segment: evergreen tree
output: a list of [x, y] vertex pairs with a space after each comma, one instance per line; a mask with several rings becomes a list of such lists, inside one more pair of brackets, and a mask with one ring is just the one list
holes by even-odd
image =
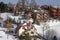
[[2, 2], [0, 2], [0, 11], [2, 12], [6, 12], [7, 10], [7, 6], [8, 8], [7, 4], [6, 4]]

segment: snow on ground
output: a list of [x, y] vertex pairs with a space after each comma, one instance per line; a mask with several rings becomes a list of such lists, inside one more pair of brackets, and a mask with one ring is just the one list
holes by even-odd
[[38, 34], [42, 34], [43, 36], [43, 31], [42, 26], [34, 24], [34, 25], [36, 29]]
[[[34, 24], [35, 28], [37, 29], [37, 33], [44, 35], [43, 34], [43, 27], [46, 25], [47, 25], [51, 28], [47, 29], [46, 30], [46, 31], [52, 29], [55, 31], [56, 31], [57, 34], [56, 34], [59, 38], [60, 36], [60, 21], [54, 20], [55, 21], [50, 20], [49, 22], [47, 21], [44, 26], [42, 25], [44, 24], [43, 23], [39, 23], [41, 24], [39, 25]], [[7, 19], [7, 16], [11, 17], [13, 20], [15, 17], [15, 21], [17, 21], [19, 16], [11, 16], [11, 14], [9, 13], [2, 13], [1, 16], [3, 19], [3, 21]], [[6, 32], [0, 31], [0, 38], [2, 35], [2, 39], [1, 37], [0, 40], [7, 40], [7, 34], [4, 33]], [[8, 39], [9, 38], [8, 40], [15, 40], [14, 36], [10, 35], [9, 35]], [[31, 21], [31, 20], [30, 19], [30, 21]], [[33, 21], [32, 20], [32, 22], [33, 22]], [[5, 38], [5, 36], [6, 36], [6, 37]]]
[[43, 27], [45, 27], [45, 25], [49, 26], [49, 28], [44, 31], [46, 34], [46, 31], [53, 29], [55, 31], [56, 31], [57, 34], [55, 35], [58, 37], [60, 37], [60, 21], [53, 20], [55, 21], [50, 20], [49, 22], [46, 22], [44, 26], [43, 25], [43, 23], [40, 24], [42, 25], [38, 25], [34, 24], [35, 28], [37, 29], [37, 33], [41, 34], [42, 36], [43, 34]]
[[7, 29], [5, 28], [1, 28], [0, 26], [0, 40], [18, 40], [18, 38], [15, 38], [15, 36], [8, 34], [6, 34]]
[[3, 31], [0, 31], [0, 40], [17, 40], [19, 39], [14, 37], [14, 36], [7, 34]]
[[60, 21], [53, 20], [55, 21], [51, 22], [52, 20], [48, 23], [50, 27], [50, 29], [54, 29], [52, 30], [56, 31], [57, 34], [56, 34], [59, 38], [60, 36]]

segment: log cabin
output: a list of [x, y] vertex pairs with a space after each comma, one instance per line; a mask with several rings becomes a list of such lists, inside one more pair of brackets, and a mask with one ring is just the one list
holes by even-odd
[[49, 12], [50, 11], [46, 11], [43, 16], [45, 17], [42, 19], [46, 21], [49, 20], [50, 17]]
[[25, 14], [27, 19], [33, 18], [32, 17], [32, 13], [33, 15], [32, 11], [26, 11]]
[[58, 17], [60, 20], [60, 10], [58, 10]]
[[[57, 10], [57, 9], [53, 9], [50, 12], [52, 12], [50, 14], [52, 14], [50, 15], [53, 19], [56, 19], [59, 18], [60, 19], [60, 10]], [[52, 15], [52, 16], [51, 15]]]
[[42, 12], [38, 13], [37, 13], [33, 16], [35, 16], [35, 20], [45, 21], [43, 20], [47, 21], [49, 18], [49, 11], [44, 12], [46, 13], [40, 13]]
[[0, 17], [0, 26], [3, 26], [3, 19], [4, 18]]
[[51, 9], [51, 12], [52, 18], [56, 19], [58, 16], [57, 9]]
[[4, 25], [6, 28], [13, 28], [13, 25], [11, 21], [7, 19]]

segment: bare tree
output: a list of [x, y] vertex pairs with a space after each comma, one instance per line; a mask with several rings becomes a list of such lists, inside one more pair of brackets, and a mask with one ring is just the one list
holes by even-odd
[[37, 8], [37, 4], [35, 0], [31, 0], [30, 5], [31, 9], [36, 9]]

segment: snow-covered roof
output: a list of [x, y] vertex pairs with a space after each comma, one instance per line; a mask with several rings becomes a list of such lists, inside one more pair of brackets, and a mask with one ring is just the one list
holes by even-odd
[[40, 12], [38, 10], [34, 10], [34, 12]]
[[3, 19], [4, 22], [10, 14], [11, 15], [10, 13], [9, 13], [1, 13], [0, 17], [4, 18]]

